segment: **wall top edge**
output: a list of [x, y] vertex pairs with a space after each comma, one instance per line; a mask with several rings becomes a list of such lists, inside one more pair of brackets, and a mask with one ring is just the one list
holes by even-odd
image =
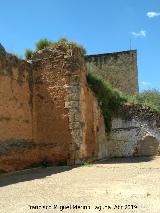
[[93, 57], [109, 56], [115, 55], [128, 54], [133, 53], [137, 54], [137, 50], [135, 49], [136, 50], [131, 50], [116, 52], [108, 53], [96, 54], [86, 55], [85, 58], [87, 59]]

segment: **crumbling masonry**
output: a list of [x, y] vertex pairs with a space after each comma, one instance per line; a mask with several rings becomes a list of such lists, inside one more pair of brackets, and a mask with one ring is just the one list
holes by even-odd
[[[93, 55], [85, 58], [80, 53], [79, 49], [70, 45], [66, 47], [62, 45], [58, 45], [54, 48], [48, 48], [35, 53], [32, 61], [28, 62], [17, 58], [17, 57], [7, 53], [3, 47], [0, 48], [0, 171], [12, 171], [30, 167], [34, 164], [47, 160], [56, 165], [68, 164], [69, 165], [78, 164], [85, 160], [93, 161], [111, 156], [119, 156], [148, 155], [155, 155], [158, 151], [159, 141], [160, 137], [158, 120], [150, 113], [149, 118], [153, 117], [152, 122], [148, 122], [147, 117], [137, 119], [136, 115], [128, 116], [129, 109], [122, 113], [112, 121], [113, 128], [110, 136], [106, 135], [104, 121], [100, 108], [94, 95], [87, 85], [86, 76], [86, 63], [93, 62], [93, 66], [97, 66], [98, 73], [101, 67], [102, 76], [107, 68], [108, 73], [113, 71], [112, 80], [108, 77], [111, 83], [118, 88], [127, 93], [132, 94], [136, 94], [138, 90], [136, 55], [136, 51], [123, 52], [105, 56], [100, 59], [93, 59]], [[144, 151], [140, 144], [147, 137], [151, 137], [147, 139], [147, 143], [153, 145], [153, 151], [148, 153], [147, 146]], [[129, 80], [124, 84], [124, 80], [125, 66], [126, 68], [126, 74], [125, 79]], [[114, 85], [115, 77], [117, 78], [117, 83]], [[138, 129], [141, 134], [135, 133]], [[147, 109], [141, 109], [142, 112]], [[99, 60], [103, 62], [95, 62]], [[104, 77], [107, 78], [107, 73]]]

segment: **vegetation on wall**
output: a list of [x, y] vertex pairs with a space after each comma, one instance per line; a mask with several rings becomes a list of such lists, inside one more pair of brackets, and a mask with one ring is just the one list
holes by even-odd
[[31, 49], [26, 49], [25, 52], [25, 58], [28, 60], [32, 58], [33, 52]]
[[94, 65], [90, 64], [87, 64], [87, 68], [88, 72], [87, 77], [87, 81], [91, 89], [95, 94], [102, 111], [104, 117], [106, 129], [107, 132], [110, 132], [111, 128], [111, 117], [118, 112], [121, 106], [125, 103], [127, 103], [140, 104], [151, 108], [152, 110], [160, 112], [160, 91], [155, 89], [147, 90], [146, 90], [142, 92], [136, 96], [123, 95], [121, 92], [116, 89], [113, 88], [109, 83], [96, 73], [94, 69]]
[[112, 88], [112, 86], [103, 79], [103, 78], [92, 72], [88, 72], [87, 77], [87, 81], [91, 89], [95, 94], [100, 107], [101, 107], [102, 113], [103, 114], [105, 123], [106, 131], [109, 132], [111, 131], [111, 117], [117, 113], [122, 105], [128, 100], [117, 90]]
[[52, 45], [52, 42], [47, 40], [48, 39], [40, 39], [36, 44], [36, 50], [41, 50], [48, 47]]
[[149, 90], [145, 90], [138, 95], [136, 96], [127, 96], [127, 99], [129, 103], [140, 104], [144, 105], [145, 106], [150, 107], [152, 110], [160, 112], [160, 91], [155, 89], [147, 89]]
[[[76, 42], [72, 42], [65, 38], [61, 38], [58, 42], [55, 42], [55, 46], [57, 44], [61, 44], [65, 46], [66, 45], [72, 45], [78, 47], [82, 55], [85, 55], [86, 53], [86, 49], [80, 44]], [[53, 43], [52, 45], [54, 45]]]
[[[35, 44], [36, 48], [36, 51], [44, 49], [48, 47], [54, 47], [54, 46], [56, 47], [58, 45], [62, 45], [66, 47], [71, 45], [73, 46], [77, 46], [75, 47], [79, 48], [80, 51], [82, 55], [85, 55], [86, 53], [86, 49], [80, 44], [76, 42], [72, 42], [65, 38], [62, 38], [60, 39], [56, 42], [50, 41], [46, 39], [41, 39]], [[30, 50], [31, 49], [26, 49], [25, 52], [25, 58], [28, 60], [32, 58], [34, 51]]]

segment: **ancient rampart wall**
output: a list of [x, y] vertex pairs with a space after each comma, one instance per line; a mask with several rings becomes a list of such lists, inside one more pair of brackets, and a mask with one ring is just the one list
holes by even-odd
[[[40, 152], [40, 156], [44, 158], [45, 157], [54, 162], [66, 162], [66, 164], [72, 164], [79, 163], [85, 159], [94, 160], [98, 158], [105, 157], [108, 152], [103, 150], [106, 143], [105, 129], [103, 117], [95, 97], [88, 87], [86, 80], [86, 68], [84, 59], [77, 48], [69, 46], [67, 48], [60, 45], [53, 49], [47, 49], [36, 53], [33, 58], [33, 77], [34, 81], [33, 92], [33, 137], [35, 142], [41, 146]], [[99, 144], [98, 141], [102, 141]]]
[[69, 146], [71, 142], [71, 135], [69, 127], [68, 110], [65, 106], [65, 100], [66, 96], [65, 87], [70, 85], [70, 81], [68, 69], [64, 67], [64, 56], [62, 53], [63, 51], [59, 49], [50, 50], [46, 49], [35, 54], [33, 60], [33, 138], [35, 142], [39, 148], [39, 158], [42, 160], [47, 159], [56, 163], [62, 161], [66, 164], [69, 157]]
[[0, 63], [0, 120], [0, 170], [9, 171], [27, 168], [45, 161], [51, 162], [55, 165], [60, 164], [66, 164], [71, 165], [76, 163], [80, 163], [85, 160], [93, 160], [106, 157], [108, 153], [106, 148], [107, 142], [105, 132], [104, 120], [94, 94], [90, 90], [87, 85], [86, 78], [86, 70], [85, 61], [77, 47], [70, 46], [64, 47], [60, 45], [54, 48], [46, 49], [35, 53], [32, 61], [28, 62], [21, 60], [1, 50]]
[[30, 155], [27, 155], [27, 152], [31, 151], [32, 147], [32, 101], [31, 68], [30, 64], [22, 60], [20, 60], [16, 57], [10, 54], [7, 54], [3, 48], [0, 49], [0, 166], [7, 170], [10, 170], [14, 161], [15, 169], [19, 169], [19, 164], [22, 164], [25, 158], [25, 154], [21, 152], [25, 152], [29, 160]]
[[123, 92], [125, 94], [134, 95], [138, 93], [138, 80], [137, 59], [137, 51], [135, 50], [130, 50], [132, 51], [127, 51], [112, 53], [94, 55], [90, 55], [86, 56], [86, 60], [87, 66], [89, 71], [91, 71], [95, 72], [104, 78], [105, 80], [110, 82], [114, 88], [116, 88]]
[[[32, 61], [28, 62], [21, 60], [10, 54], [6, 53], [4, 49], [0, 46], [0, 172], [18, 170], [49, 162], [53, 165], [71, 165], [78, 164], [85, 160], [92, 161], [108, 157], [115, 157], [153, 155], [157, 154], [160, 141], [160, 115], [153, 112], [146, 108], [136, 105], [125, 105], [119, 113], [117, 117], [112, 117], [112, 129], [110, 134], [106, 137], [104, 119], [95, 96], [88, 86], [86, 79], [87, 72], [85, 59], [81, 54], [78, 48], [72, 45], [58, 45], [53, 48], [48, 48], [34, 53]], [[115, 61], [116, 72], [118, 72], [118, 62], [122, 68], [122, 60], [127, 61], [129, 80], [136, 71], [136, 65], [135, 61], [136, 53], [132, 51], [126, 53], [122, 53], [115, 59], [112, 59], [117, 56], [107, 56], [109, 61], [110, 66]], [[136, 76], [132, 86], [125, 83], [123, 89], [132, 93], [137, 91]], [[123, 72], [126, 72], [125, 65]], [[125, 79], [120, 77], [121, 81]]]

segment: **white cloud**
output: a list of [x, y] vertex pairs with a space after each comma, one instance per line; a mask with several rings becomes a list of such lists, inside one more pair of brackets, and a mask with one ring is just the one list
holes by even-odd
[[150, 86], [152, 84], [149, 82], [143, 81], [140, 83], [144, 86]]
[[138, 32], [131, 32], [131, 36], [132, 35], [137, 38], [138, 37], [146, 37], [146, 31], [144, 30], [142, 30]]
[[154, 88], [153, 87], [152, 83], [147, 81], [141, 81], [139, 85], [139, 87], [141, 91], [146, 90]]
[[146, 14], [149, 18], [153, 18], [159, 16], [160, 16], [160, 12], [156, 13], [158, 12], [147, 12], [147, 14]]

